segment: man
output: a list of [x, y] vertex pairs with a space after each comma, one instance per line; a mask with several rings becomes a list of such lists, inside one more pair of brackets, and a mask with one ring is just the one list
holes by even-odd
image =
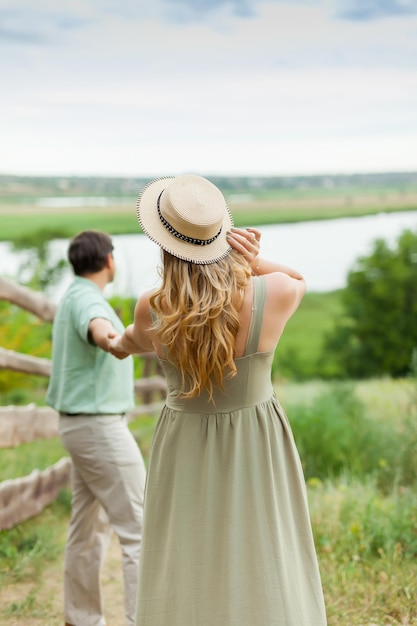
[[124, 326], [103, 295], [104, 287], [113, 280], [115, 273], [112, 239], [105, 233], [89, 230], [79, 234], [70, 241], [68, 257], [75, 274], [75, 278], [60, 302], [53, 324], [52, 347], [52, 369], [46, 402], [60, 413], [59, 430], [64, 447], [68, 450], [73, 462], [72, 483], [72, 511], [65, 553], [64, 578], [64, 598], [66, 626], [105, 626], [100, 585], [100, 570], [113, 528], [118, 536], [121, 547], [125, 597], [126, 625], [134, 625], [139, 554], [141, 540], [145, 467], [141, 453], [128, 427], [124, 414], [134, 406], [133, 367], [132, 357], [120, 352], [113, 356], [109, 352], [109, 339], [123, 332]]

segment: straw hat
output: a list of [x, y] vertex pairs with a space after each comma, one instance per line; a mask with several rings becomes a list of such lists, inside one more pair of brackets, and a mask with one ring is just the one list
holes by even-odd
[[188, 174], [175, 177], [159, 178], [149, 183], [142, 189], [137, 202], [137, 214], [141, 227], [148, 237], [169, 253], [183, 260], [198, 264], [211, 264], [223, 258], [232, 251], [226, 239], [227, 233], [233, 225], [233, 219], [220, 190], [208, 180], [200, 176]]

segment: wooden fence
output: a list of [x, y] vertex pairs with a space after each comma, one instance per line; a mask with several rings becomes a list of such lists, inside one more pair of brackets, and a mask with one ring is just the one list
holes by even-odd
[[[35, 469], [27, 476], [0, 482], [0, 530], [10, 528], [39, 513], [56, 498], [62, 488], [69, 485], [71, 462], [70, 457], [63, 457], [56, 463], [43, 471]], [[40, 439], [58, 437], [58, 413], [49, 407], [39, 407], [34, 404], [23, 406], [0, 406], [0, 448], [9, 448]], [[139, 355], [144, 361], [143, 377], [135, 382], [135, 392], [138, 402], [134, 409], [127, 417], [129, 421], [141, 415], [155, 413], [160, 410], [166, 392], [166, 383], [154, 354]], [[52, 322], [57, 307], [43, 294], [27, 288], [7, 279], [0, 277], [0, 298], [30, 312], [45, 322]], [[52, 369], [50, 360], [20, 353], [0, 347], [0, 368], [48, 378]]]

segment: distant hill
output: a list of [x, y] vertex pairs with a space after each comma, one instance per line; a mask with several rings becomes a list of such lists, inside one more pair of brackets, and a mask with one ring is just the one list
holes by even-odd
[[[404, 191], [417, 188], [417, 172], [389, 173], [374, 174], [328, 175], [302, 176], [221, 176], [207, 174], [207, 177], [226, 193], [245, 193], [266, 190], [321, 190], [328, 191], [334, 189], [390, 189], [394, 188], [399, 191]], [[95, 196], [132, 197], [137, 196], [139, 190], [151, 179], [144, 177], [103, 177], [55, 176], [47, 177], [0, 175], [0, 196], [3, 201], [17, 200], [24, 198], [42, 196]]]

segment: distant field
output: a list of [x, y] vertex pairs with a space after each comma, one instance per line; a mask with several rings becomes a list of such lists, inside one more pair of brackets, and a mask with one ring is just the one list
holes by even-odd
[[[251, 193], [225, 193], [228, 204], [233, 214], [237, 226], [243, 226], [295, 222], [365, 215], [386, 212], [417, 210], [417, 188], [404, 191], [396, 189], [356, 189], [348, 188], [333, 190], [298, 190], [262, 190]], [[41, 231], [49, 233], [51, 238], [69, 237], [83, 229], [92, 228], [103, 230], [113, 234], [125, 234], [136, 233], [140, 231], [135, 212], [136, 198], [121, 198], [120, 203], [102, 207], [103, 197], [97, 198], [97, 206], [94, 206], [94, 197], [86, 197], [86, 206], [60, 207], [43, 206], [40, 197], [0, 199], [0, 240], [14, 240]]]
[[312, 189], [306, 190], [285, 190], [263, 191], [252, 197], [248, 196], [242, 199], [235, 194], [228, 198], [228, 203], [237, 221], [245, 223], [245, 219], [256, 219], [258, 224], [283, 223], [366, 215], [382, 212], [390, 212], [408, 210], [417, 210], [417, 189], [405, 192], [394, 189], [386, 189], [382, 191], [378, 189], [347, 188], [335, 190]]
[[22, 237], [26, 237], [42, 231], [49, 234], [51, 238], [69, 238], [81, 230], [90, 229], [98, 229], [113, 234], [124, 234], [140, 232], [140, 230], [134, 209], [129, 210], [124, 207], [95, 207], [66, 209], [32, 208], [26, 205], [11, 208], [6, 206], [0, 206], [0, 240], [7, 241], [15, 241]]

